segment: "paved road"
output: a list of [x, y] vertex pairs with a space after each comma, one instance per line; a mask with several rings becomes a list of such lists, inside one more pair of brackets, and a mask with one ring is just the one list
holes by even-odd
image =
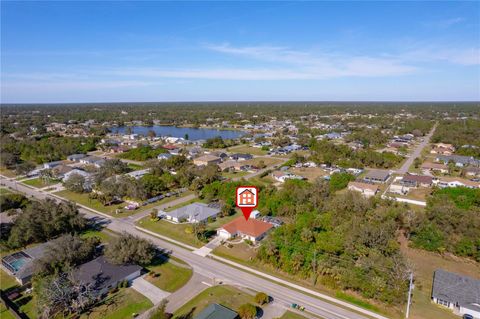
[[401, 168], [397, 170], [397, 173], [402, 174], [402, 175], [408, 172], [409, 169], [413, 163], [415, 158], [420, 157], [423, 150], [428, 144], [437, 126], [437, 122], [428, 134], [424, 137], [422, 142], [416, 147], [403, 164]]
[[[295, 303], [305, 306], [306, 311], [323, 318], [332, 319], [364, 319], [370, 316], [379, 319], [385, 319], [387, 318], [379, 315], [363, 309], [329, 297], [334, 304], [312, 296], [317, 295], [321, 295], [319, 293], [302, 287], [303, 292], [290, 288], [294, 286], [299, 287], [293, 284], [285, 285], [285, 283], [280, 284], [260, 277], [251, 273], [207, 257], [203, 257], [196, 254], [189, 250], [140, 231], [135, 228], [134, 219], [125, 218], [121, 219], [117, 219], [102, 215], [103, 219], [91, 211], [80, 207], [79, 211], [88, 217], [100, 222], [105, 222], [108, 229], [118, 232], [127, 232], [149, 240], [162, 249], [171, 251], [172, 255], [185, 261], [193, 268], [194, 272], [208, 278], [212, 281], [242, 286], [258, 291], [263, 291], [273, 297], [275, 301], [288, 307], [291, 303]], [[47, 197], [59, 199], [49, 194], [30, 187], [25, 186], [12, 180], [1, 177], [1, 183], [26, 194], [32, 196], [42, 199]], [[357, 313], [339, 306], [338, 304], [354, 309], [362, 314]]]

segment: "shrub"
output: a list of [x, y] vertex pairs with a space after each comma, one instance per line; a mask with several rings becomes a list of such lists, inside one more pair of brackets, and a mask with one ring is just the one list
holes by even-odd
[[254, 298], [255, 302], [261, 305], [266, 304], [269, 302], [269, 297], [266, 293], [262, 292], [260, 292], [256, 294]]
[[241, 305], [238, 309], [238, 313], [241, 319], [253, 319], [256, 317], [257, 313], [257, 308], [253, 305], [249, 303], [248, 303]]

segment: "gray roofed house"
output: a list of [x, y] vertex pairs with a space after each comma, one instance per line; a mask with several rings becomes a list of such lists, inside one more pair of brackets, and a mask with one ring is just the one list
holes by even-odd
[[194, 319], [233, 319], [238, 318], [238, 314], [232, 310], [224, 306], [217, 304], [210, 304], [210, 305], [197, 315]]
[[204, 203], [200, 203], [196, 202], [179, 208], [168, 212], [163, 211], [159, 212], [159, 216], [165, 216], [166, 218], [175, 222], [179, 222], [185, 220], [188, 222], [205, 222], [209, 217], [215, 218], [220, 212], [220, 208], [212, 207]]
[[77, 162], [81, 159], [86, 157], [88, 155], [82, 154], [74, 154], [67, 156], [67, 160]]
[[11, 254], [6, 256], [2, 258], [2, 268], [6, 270], [9, 274], [15, 277], [18, 282], [22, 285], [29, 283], [34, 273], [34, 261], [42, 257], [48, 242]]
[[381, 170], [369, 170], [363, 179], [369, 182], [382, 183], [386, 182], [390, 176], [390, 172], [389, 171]]
[[454, 155], [439, 155], [436, 157], [436, 161], [441, 162], [445, 163], [443, 164], [447, 164], [451, 161], [454, 162], [456, 166], [460, 167], [469, 166], [467, 165], [476, 166], [480, 166], [480, 160], [476, 160], [475, 158], [470, 156]]
[[93, 285], [97, 295], [101, 295], [116, 287], [118, 283], [125, 280], [130, 281], [140, 276], [141, 274], [142, 267], [135, 265], [116, 265], [107, 261], [103, 255], [93, 260], [83, 264], [76, 268], [73, 275], [75, 279], [85, 284]]
[[446, 307], [452, 310], [459, 315], [469, 314], [476, 318], [480, 318], [480, 280], [439, 269], [434, 272], [432, 292], [432, 298], [433, 302]]

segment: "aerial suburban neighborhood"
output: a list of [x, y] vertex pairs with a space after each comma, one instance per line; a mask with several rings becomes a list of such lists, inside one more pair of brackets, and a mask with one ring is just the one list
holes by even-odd
[[0, 1], [1, 30], [0, 139], [0, 319], [480, 319], [480, 1], [34, 1]]

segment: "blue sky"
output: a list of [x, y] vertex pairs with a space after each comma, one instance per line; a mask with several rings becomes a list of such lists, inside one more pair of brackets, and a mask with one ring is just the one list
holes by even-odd
[[345, 2], [68, 2], [3, 2], [1, 10], [1, 101], [5, 103], [153, 101], [272, 100], [393, 100], [397, 101], [426, 100], [480, 100], [480, 2], [417, 2], [409, 1]]

